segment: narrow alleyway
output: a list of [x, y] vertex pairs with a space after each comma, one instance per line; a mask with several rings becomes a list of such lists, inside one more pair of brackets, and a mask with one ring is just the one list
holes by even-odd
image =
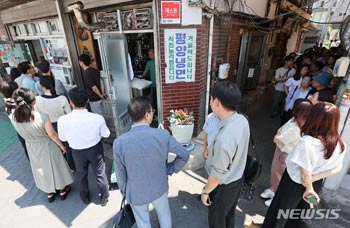
[[[35, 187], [29, 164], [25, 157], [19, 141], [15, 140], [0, 156], [0, 216], [0, 227], [34, 227], [38, 228], [45, 227], [111, 227], [111, 220], [119, 209], [121, 200], [120, 192], [115, 189], [110, 191], [110, 200], [106, 208], [98, 205], [97, 187], [91, 172], [89, 177], [92, 199], [92, 203], [86, 206], [81, 202], [78, 192], [77, 185], [73, 184], [72, 192], [65, 201], [57, 199], [51, 204], [47, 202], [46, 195]], [[267, 210], [263, 200], [258, 196], [269, 184], [270, 166], [274, 151], [273, 137], [279, 125], [279, 118], [270, 119], [269, 115], [272, 93], [272, 87], [264, 92], [249, 92], [249, 98], [245, 95], [245, 107], [241, 107], [249, 116], [253, 135], [256, 142], [258, 154], [263, 165], [263, 172], [257, 183], [253, 200], [240, 199], [236, 213], [236, 227], [259, 227], [262, 223]], [[184, 171], [169, 177], [169, 198], [174, 228], [203, 228], [208, 227], [207, 218], [207, 208], [197, 199], [206, 180], [204, 168], [196, 171]], [[349, 203], [350, 193], [342, 190], [334, 191], [325, 190], [322, 196], [324, 208], [342, 208], [341, 219], [325, 221], [323, 220], [313, 221], [311, 227], [350, 228], [350, 214], [347, 210]], [[104, 147], [106, 156], [107, 173], [109, 177], [112, 161], [112, 149], [110, 143], [105, 143]], [[153, 227], [158, 227], [156, 213], [152, 209], [151, 216]], [[197, 151], [202, 151], [202, 146], [199, 139], [195, 139]]]

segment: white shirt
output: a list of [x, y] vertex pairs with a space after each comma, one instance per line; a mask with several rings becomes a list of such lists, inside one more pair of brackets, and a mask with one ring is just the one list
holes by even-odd
[[37, 96], [36, 98], [36, 102], [34, 107], [36, 111], [49, 115], [50, 121], [53, 123], [57, 122], [58, 118], [62, 116], [71, 112], [71, 108], [66, 97], [63, 96], [51, 97], [43, 95], [45, 96]]
[[302, 91], [300, 86], [296, 87], [298, 88], [294, 88], [294, 90], [290, 92], [289, 91], [288, 97], [287, 95], [285, 102], [286, 100], [285, 111], [292, 110], [294, 106], [295, 101], [300, 98], [306, 99], [308, 97], [306, 97], [311, 89], [310, 86], [307, 90], [303, 91]]
[[[281, 67], [277, 69], [275, 73], [275, 79], [277, 79], [281, 77], [289, 77], [293, 76], [296, 72], [297, 71], [293, 68], [289, 70], [289, 69], [290, 68]], [[277, 82], [275, 88], [275, 90], [282, 91], [284, 91], [284, 88], [285, 82]], [[288, 70], [290, 71], [286, 74]]]
[[19, 77], [14, 80], [17, 84], [19, 86], [17, 87], [22, 87], [22, 82], [25, 76], [26, 78], [26, 75], [25, 74], [21, 74]]
[[329, 170], [333, 169], [339, 166], [343, 162], [346, 148], [341, 154], [341, 148], [339, 144], [337, 145], [333, 154], [328, 160], [324, 159], [325, 148], [321, 141], [308, 135], [304, 135], [299, 142], [289, 154], [286, 160], [286, 168], [289, 175], [293, 181], [297, 183], [302, 184], [301, 177], [301, 167], [313, 175]]
[[301, 80], [302, 79], [296, 80], [292, 77], [293, 78], [289, 78], [285, 83], [285, 86], [288, 87], [288, 91], [289, 93], [293, 93], [293, 92], [295, 89], [295, 87], [300, 85], [301, 84]]
[[104, 119], [101, 115], [89, 112], [85, 109], [78, 110], [74, 109], [72, 112], [59, 118], [58, 121], [58, 133], [60, 141], [68, 141], [70, 147], [74, 149], [79, 150], [90, 148], [94, 146], [99, 143], [102, 137], [106, 138], [110, 136], [110, 132], [106, 124]]
[[287, 123], [283, 125], [280, 132], [276, 137], [280, 142], [281, 143], [277, 143], [277, 145], [281, 151], [287, 153], [291, 152], [294, 147], [299, 141], [301, 139], [301, 135], [299, 125], [298, 127], [297, 123], [294, 118], [291, 118]]

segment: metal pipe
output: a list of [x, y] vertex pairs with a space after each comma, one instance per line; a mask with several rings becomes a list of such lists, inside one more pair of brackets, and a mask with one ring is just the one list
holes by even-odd
[[[213, 13], [210, 19], [209, 37], [208, 48], [208, 59], [207, 78], [206, 97], [205, 116], [205, 120], [207, 120], [207, 118], [209, 110], [209, 105], [210, 101], [209, 99], [211, 79], [211, 71], [212, 53], [213, 34], [214, 22], [214, 15]], [[214, 9], [214, 4], [213, 0], [211, 0], [210, 7], [212, 9]]]
[[123, 32], [122, 27], [121, 17], [120, 10], [117, 10], [118, 25], [119, 31], [121, 34]]
[[99, 30], [105, 28], [106, 25], [105, 24], [103, 21], [95, 23], [89, 24], [84, 20], [83, 16], [81, 11], [84, 7], [83, 3], [79, 1], [68, 6], [68, 10], [71, 11], [73, 11], [75, 16], [76, 17], [79, 24], [83, 27], [91, 31]]

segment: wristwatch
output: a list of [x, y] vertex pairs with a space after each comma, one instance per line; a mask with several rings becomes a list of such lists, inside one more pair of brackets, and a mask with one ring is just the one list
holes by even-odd
[[202, 192], [202, 194], [207, 195], [208, 195], [210, 194], [205, 191], [205, 187], [203, 187]]

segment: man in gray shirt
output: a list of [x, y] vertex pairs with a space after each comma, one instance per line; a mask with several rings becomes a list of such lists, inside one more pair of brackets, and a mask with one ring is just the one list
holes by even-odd
[[243, 183], [243, 174], [246, 162], [248, 150], [250, 133], [247, 119], [242, 115], [236, 112], [241, 98], [241, 94], [237, 85], [230, 82], [223, 82], [215, 85], [211, 92], [211, 97], [210, 104], [214, 114], [221, 120], [218, 126], [218, 132], [213, 143], [208, 150], [208, 156], [205, 167], [209, 175], [207, 182], [202, 191], [201, 200], [204, 205], [209, 206], [208, 215], [209, 227], [214, 228], [219, 228], [234, 227], [235, 223], [235, 210], [241, 187]]
[[[147, 228], [151, 228], [148, 205], [152, 203], [156, 210], [161, 228], [168, 228], [172, 227], [170, 209], [167, 195], [168, 191], [168, 175], [179, 172], [184, 166], [189, 158], [189, 154], [186, 149], [171, 136], [166, 130], [156, 129], [149, 126], [153, 119], [153, 110], [149, 99], [145, 97], [137, 97], [132, 99], [128, 106], [128, 113], [134, 123], [130, 131], [120, 136], [114, 141], [113, 148], [114, 159], [118, 184], [121, 191], [131, 205], [138, 227]], [[169, 151], [177, 155], [175, 161], [168, 163], [167, 161]]]

